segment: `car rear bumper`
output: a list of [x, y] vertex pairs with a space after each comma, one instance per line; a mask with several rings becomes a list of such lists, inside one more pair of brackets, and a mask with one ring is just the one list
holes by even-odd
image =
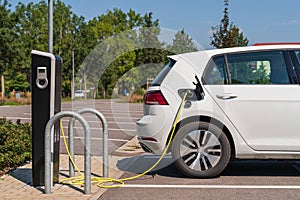
[[162, 107], [158, 109], [152, 109], [152, 110], [151, 114], [147, 115], [146, 115], [138, 121], [137, 120], [136, 127], [137, 127], [138, 139], [141, 144], [141, 145], [146, 152], [150, 152], [156, 154], [161, 154], [163, 151], [167, 142], [167, 139], [171, 129], [173, 121], [173, 114], [171, 117], [170, 114], [166, 115], [166, 113], [173, 113], [171, 110], [166, 107]]

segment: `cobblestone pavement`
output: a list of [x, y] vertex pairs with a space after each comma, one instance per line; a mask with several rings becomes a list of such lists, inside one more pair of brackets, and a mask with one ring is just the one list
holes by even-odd
[[[54, 185], [51, 190], [51, 194], [44, 194], [44, 187], [34, 187], [31, 185], [32, 179], [32, 171], [31, 162], [25, 165], [18, 168], [5, 175], [0, 178], [0, 200], [23, 199], [51, 199], [55, 200], [64, 199], [97, 199], [107, 190], [98, 187], [96, 183], [91, 184], [91, 195], [84, 195], [84, 186], [74, 186], [59, 184]], [[109, 155], [109, 177], [114, 178], [118, 178], [122, 176], [123, 172], [117, 169], [117, 162], [129, 156], [140, 154], [141, 150], [138, 148], [136, 148], [137, 144], [136, 139], [134, 138], [116, 151], [115, 155]], [[92, 176], [102, 177], [102, 157], [98, 156], [92, 156]], [[68, 160], [68, 156], [65, 154], [60, 154], [60, 175], [59, 180], [66, 178], [69, 173]], [[75, 155], [75, 161], [79, 168], [82, 172], [84, 168], [83, 164], [84, 156], [80, 155]]]

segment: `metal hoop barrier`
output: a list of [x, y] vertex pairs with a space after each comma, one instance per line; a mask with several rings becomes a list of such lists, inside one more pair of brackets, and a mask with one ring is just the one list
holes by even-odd
[[45, 129], [45, 175], [44, 179], [45, 185], [45, 194], [50, 194], [51, 192], [51, 187], [53, 184], [53, 180], [51, 180], [51, 163], [52, 157], [51, 150], [51, 146], [53, 138], [53, 133], [51, 130], [56, 122], [63, 117], [69, 117], [77, 119], [82, 125], [84, 129], [85, 135], [84, 156], [85, 154], [84, 161], [84, 167], [85, 173], [84, 182], [85, 180], [84, 189], [84, 193], [86, 194], [90, 194], [91, 192], [91, 137], [90, 128], [86, 120], [78, 113], [70, 111], [65, 111], [58, 113], [51, 118], [48, 122]]
[[[85, 108], [80, 110], [76, 113], [82, 114], [86, 113], [90, 113], [94, 114], [98, 117], [102, 124], [103, 134], [103, 177], [108, 177], [108, 151], [108, 127], [107, 122], [103, 114], [100, 112], [94, 109], [89, 108]], [[73, 161], [75, 160], [74, 145], [74, 123], [76, 119], [75, 118], [71, 118], [69, 122], [68, 127], [69, 133], [68, 131], [69, 141], [69, 145], [70, 155], [71, 157], [69, 163], [69, 173], [70, 177], [74, 177], [75, 175], [75, 171], [72, 161], [71, 163], [71, 159], [72, 157]]]

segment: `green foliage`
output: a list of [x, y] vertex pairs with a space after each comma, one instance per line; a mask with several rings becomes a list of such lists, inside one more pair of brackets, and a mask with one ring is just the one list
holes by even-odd
[[229, 64], [229, 66], [230, 72], [232, 76], [232, 83], [235, 84], [270, 84], [270, 71], [263, 62], [254, 63], [248, 62], [239, 62], [241, 63]]
[[[145, 73], [135, 69], [140, 66], [149, 63], [166, 63], [166, 51], [162, 51], [163, 45], [158, 39], [158, 36], [160, 32], [158, 25], [158, 20], [153, 20], [152, 13], [146, 14], [142, 16], [131, 10], [126, 13], [118, 9], [114, 9], [92, 21], [95, 28], [93, 29], [97, 34], [102, 36], [103, 41], [100, 46], [96, 48], [90, 56], [85, 60], [86, 66], [89, 66], [89, 69], [85, 69], [88, 77], [94, 82], [98, 83], [99, 76], [101, 77], [98, 88], [101, 92], [101, 95], [105, 97], [111, 96], [116, 85], [121, 93], [126, 88], [128, 92], [132, 88], [136, 88], [142, 77], [146, 81]], [[116, 33], [113, 36], [109, 35], [114, 32]], [[105, 33], [109, 39], [105, 39]], [[123, 23], [116, 23], [117, 20]], [[110, 34], [107, 30], [113, 31]], [[118, 15], [118, 19], [114, 17]], [[147, 71], [151, 71], [150, 67]], [[130, 71], [130, 75], [126, 74]], [[84, 77], [84, 73], [82, 73], [82, 77]]]
[[30, 84], [27, 82], [26, 81], [27, 79], [26, 74], [22, 73], [18, 71], [11, 71], [11, 73], [5, 73], [6, 77], [15, 77], [11, 79], [8, 79], [6, 82], [6, 86], [8, 89], [8, 91], [14, 91], [12, 90], [19, 91], [29, 91]]
[[3, 0], [0, 0], [0, 19], [1, 17], [0, 26], [0, 75], [3, 75], [5, 71], [12, 68], [12, 66], [16, 65], [18, 62], [19, 46], [19, 42], [17, 33], [14, 28], [16, 24], [13, 14], [10, 9], [10, 5], [9, 5], [7, 0], [1, 1]]
[[[62, 72], [62, 97], [71, 97], [72, 67], [72, 53], [74, 52], [75, 68], [75, 82], [76, 90], [79, 80], [82, 80], [82, 86], [84, 90], [95, 88], [91, 96], [101, 95], [104, 98], [111, 95], [117, 83], [121, 92], [123, 88], [139, 87], [138, 82], [144, 82], [149, 78], [154, 78], [161, 68], [153, 68], [150, 66], [143, 72], [133, 69], [139, 66], [153, 63], [164, 64], [168, 62], [167, 57], [171, 52], [176, 53], [180, 53], [197, 50], [190, 37], [182, 31], [176, 34], [172, 44], [168, 46], [159, 41], [158, 37], [160, 33], [159, 20], [153, 18], [152, 13], [140, 14], [131, 9], [127, 12], [115, 8], [95, 17], [91, 20], [87, 21], [81, 16], [77, 16], [72, 10], [71, 6], [66, 4], [61, 0], [54, 0], [54, 26], [53, 30], [54, 40], [54, 54], [60, 55], [63, 59]], [[26, 92], [30, 90], [30, 80], [31, 56], [30, 52], [34, 49], [44, 51], [48, 51], [48, 7], [47, 2], [43, 0], [37, 3], [32, 2], [25, 4], [21, 2], [11, 12], [8, 0], [0, 0], [0, 15], [1, 19], [0, 24], [0, 75], [5, 75], [5, 90], [9, 92], [13, 90]], [[119, 85], [118, 80], [132, 69], [133, 77], [125, 76], [126, 83]], [[93, 55], [92, 51], [98, 45], [104, 43], [107, 48], [97, 48]], [[109, 66], [107, 70], [100, 68], [104, 66]]]
[[146, 90], [143, 88], [138, 88], [134, 91], [133, 95], [134, 94], [142, 96], [146, 93]]
[[254, 70], [255, 74], [255, 76], [256, 80], [255, 80], [257, 84], [270, 84], [271, 80], [270, 79], [270, 71], [268, 71], [266, 65], [265, 66], [264, 62], [260, 62], [260, 63], [256, 70]]
[[[107, 45], [109, 48], [109, 53], [103, 53], [97, 52], [98, 55], [102, 55], [105, 61], [110, 60], [108, 56], [120, 55], [108, 65], [109, 66], [104, 72], [100, 82], [101, 86], [102, 94], [110, 96], [112, 92], [116, 92], [116, 88], [118, 94], [123, 94], [125, 90], [129, 93], [133, 92], [137, 88], [146, 86], [147, 79], [156, 77], [166, 63], [168, 62], [167, 55], [189, 52], [197, 50], [196, 46], [190, 37], [183, 30], [178, 32], [175, 36], [171, 44], [167, 45], [159, 40], [159, 36], [161, 31], [159, 27], [159, 21], [152, 18], [152, 13], [146, 13], [142, 18], [138, 14], [135, 18], [137, 23], [129, 23], [131, 29], [133, 24], [140, 25], [135, 31], [126, 31], [113, 37], [113, 40], [105, 41], [108, 43], [101, 48], [105, 50]], [[127, 13], [127, 18], [130, 19], [130, 14], [132, 18], [133, 13]], [[98, 63], [98, 66], [107, 66], [103, 61], [102, 64]], [[125, 23], [126, 19], [122, 22]]]
[[186, 34], [184, 30], [180, 30], [182, 31], [178, 31], [175, 35], [175, 37], [173, 40], [172, 44], [171, 44], [167, 46], [167, 50], [172, 54], [175, 54], [184, 53], [196, 51], [198, 50], [196, 46], [191, 37], [190, 38], [188, 34]]
[[31, 160], [32, 143], [31, 142], [31, 125], [27, 124], [15, 124], [2, 118], [0, 120], [0, 170], [3, 170], [7, 168], [11, 168], [19, 166], [27, 161]]
[[[60, 0], [56, 0], [54, 3], [54, 14], [53, 18], [54, 22], [54, 28], [53, 32], [54, 38], [54, 53], [59, 55], [63, 58], [62, 75], [62, 84], [68, 86], [69, 90], [63, 90], [64, 95], [70, 95], [70, 84], [72, 76], [72, 51], [75, 51], [75, 72], [76, 74], [79, 67], [79, 63], [82, 63], [84, 58], [88, 53], [86, 49], [88, 42], [80, 40], [83, 37], [88, 39], [88, 36], [82, 35], [83, 28], [85, 24], [83, 17], [79, 17], [71, 11], [71, 6], [67, 6]], [[22, 48], [24, 64], [25, 68], [21, 71], [26, 74], [26, 80], [29, 84], [30, 74], [30, 66], [31, 58], [30, 51], [33, 49], [44, 51], [48, 51], [48, 6], [45, 1], [41, 1], [37, 4], [32, 2], [26, 5], [20, 2], [16, 8], [14, 14], [17, 20], [17, 24], [15, 28], [22, 41]], [[11, 85], [7, 88], [12, 88], [16, 85]], [[24, 90], [29, 89], [27, 86]], [[85, 46], [82, 42], [87, 44]], [[24, 83], [23, 79], [22, 83]]]
[[229, 15], [228, 10], [229, 0], [224, 0], [225, 6], [224, 11], [224, 15], [219, 26], [212, 27], [212, 32], [211, 45], [217, 48], [226, 48], [230, 47], [247, 46], [249, 41], [243, 34], [238, 27], [229, 22]]
[[22, 105], [24, 104], [12, 101], [7, 101], [7, 100], [4, 102], [0, 102], [0, 106], [4, 106], [2, 105], [9, 106], [13, 106]]

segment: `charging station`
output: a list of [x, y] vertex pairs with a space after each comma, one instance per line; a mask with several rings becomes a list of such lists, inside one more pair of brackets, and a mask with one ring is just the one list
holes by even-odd
[[[61, 111], [61, 74], [62, 58], [53, 54], [34, 50], [31, 53], [32, 57], [31, 80], [32, 102], [32, 174], [32, 186], [40, 186], [44, 185], [45, 157], [45, 131], [46, 125], [52, 116]], [[51, 152], [53, 163], [52, 167], [53, 183], [57, 183], [59, 179], [59, 157], [60, 135], [60, 125], [58, 121], [54, 126], [53, 131], [53, 136], [51, 144]]]

